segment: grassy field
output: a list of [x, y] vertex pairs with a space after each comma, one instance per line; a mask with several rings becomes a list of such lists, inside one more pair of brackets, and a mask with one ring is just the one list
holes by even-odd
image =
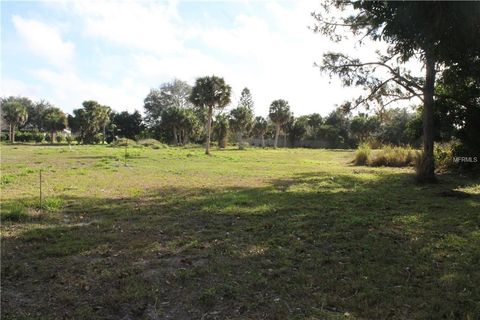
[[[381, 319], [477, 319], [480, 311], [480, 180], [443, 175], [437, 185], [415, 185], [412, 169], [355, 167], [349, 164], [353, 157], [352, 151], [294, 149], [286, 150], [214, 150], [212, 156], [205, 156], [200, 148], [129, 149], [128, 166], [123, 165], [124, 149], [99, 146], [52, 147], [2, 145], [2, 187], [1, 266], [2, 272], [1, 319]], [[39, 210], [39, 169], [43, 171], [44, 202]]]

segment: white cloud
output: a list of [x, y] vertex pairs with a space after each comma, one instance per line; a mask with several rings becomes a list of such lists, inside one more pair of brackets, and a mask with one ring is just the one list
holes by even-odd
[[174, 4], [151, 2], [142, 2], [122, 1], [115, 2], [99, 1], [94, 4], [88, 1], [84, 2], [79, 1], [72, 3], [72, 10], [84, 20], [84, 32], [89, 36], [103, 39], [120, 46], [160, 53], [179, 51], [182, 47], [182, 42], [178, 29], [173, 22], [177, 19], [177, 15]]
[[0, 90], [1, 90], [3, 96], [25, 96], [31, 99], [36, 100], [40, 100], [42, 91], [38, 85], [31, 85], [19, 80], [5, 77], [2, 76], [1, 82], [1, 86]]
[[[176, 2], [126, 1], [76, 1], [63, 4], [63, 11], [68, 20], [79, 22], [76, 26], [69, 25], [66, 29], [82, 34], [71, 34], [83, 41], [87, 52], [77, 57], [77, 63], [89, 58], [88, 70], [83, 70], [78, 66], [55, 71], [49, 69], [35, 70], [35, 77], [54, 94], [46, 98], [69, 111], [80, 106], [82, 100], [93, 99], [118, 109], [142, 109], [144, 98], [150, 89], [174, 78], [179, 78], [193, 83], [196, 77], [214, 74], [221, 76], [233, 87], [234, 96], [232, 105], [236, 105], [239, 92], [246, 86], [252, 90], [258, 115], [267, 115], [269, 105], [274, 99], [283, 98], [289, 101], [295, 114], [300, 115], [316, 112], [326, 115], [336, 105], [359, 94], [359, 89], [342, 87], [336, 79], [330, 80], [313, 66], [313, 62], [321, 62], [322, 54], [328, 51], [341, 51], [366, 59], [371, 58], [375, 49], [383, 49], [384, 45], [371, 42], [361, 48], [353, 41], [336, 44], [308, 29], [314, 22], [310, 15], [319, 5], [314, 0], [289, 2], [255, 2], [250, 8], [263, 7], [268, 13], [252, 10], [246, 10], [228, 17], [234, 22], [228, 26], [203, 21], [203, 12], [194, 13], [200, 18], [187, 20], [177, 8]], [[42, 22], [14, 16], [14, 24], [31, 49], [58, 66], [73, 62], [74, 50], [73, 44], [62, 39], [58, 30]], [[74, 70], [82, 70], [81, 74]]]
[[54, 27], [37, 20], [23, 18], [15, 14], [12, 18], [13, 23], [18, 33], [25, 42], [30, 50], [35, 54], [42, 57], [54, 65], [62, 67], [65, 67], [72, 63], [74, 56], [74, 44], [68, 41], [64, 41], [61, 36], [59, 30]]
[[74, 109], [81, 107], [81, 103], [86, 100], [95, 100], [102, 104], [108, 105], [117, 110], [127, 110], [132, 111], [139, 108], [138, 103], [141, 96], [145, 94], [143, 86], [139, 86], [127, 79], [123, 80], [120, 84], [115, 86], [91, 79], [80, 78], [75, 72], [69, 71], [55, 71], [48, 69], [38, 69], [33, 72], [35, 77], [39, 79], [46, 87], [52, 90], [52, 97], [51, 102], [61, 107], [70, 112]]

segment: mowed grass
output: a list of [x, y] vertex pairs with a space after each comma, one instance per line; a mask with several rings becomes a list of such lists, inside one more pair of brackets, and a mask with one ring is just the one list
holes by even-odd
[[[412, 168], [368, 168], [349, 165], [355, 154], [351, 151], [294, 149], [266, 150], [260, 149], [213, 151], [213, 156], [205, 156], [201, 148], [131, 148], [124, 167], [124, 149], [101, 146], [50, 147], [2, 145], [2, 252], [1, 319], [380, 319], [477, 319], [480, 309], [480, 180], [443, 175], [437, 185], [415, 185]], [[42, 168], [44, 201], [40, 207], [38, 184]]]

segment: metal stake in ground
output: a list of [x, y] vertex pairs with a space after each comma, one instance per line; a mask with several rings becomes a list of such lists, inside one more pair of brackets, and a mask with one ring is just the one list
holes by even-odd
[[124, 161], [124, 165], [127, 166], [127, 154], [128, 140], [129, 139], [125, 138], [125, 150]]
[[40, 210], [42, 210], [42, 169], [40, 169], [39, 172], [39, 189], [40, 205]]

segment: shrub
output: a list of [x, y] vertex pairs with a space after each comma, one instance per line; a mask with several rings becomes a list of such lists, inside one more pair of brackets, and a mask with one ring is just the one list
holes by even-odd
[[102, 142], [103, 136], [103, 134], [102, 133], [98, 133], [94, 135], [92, 143], [93, 142], [95, 144], [97, 144], [101, 142]]
[[356, 152], [355, 153], [355, 157], [353, 163], [356, 165], [367, 165], [371, 152], [370, 148], [368, 144], [360, 144]]
[[434, 156], [436, 168], [440, 170], [445, 170], [454, 167], [453, 157], [455, 156], [455, 150], [459, 147], [460, 143], [454, 140], [446, 143], [436, 143], [434, 146]]
[[155, 139], [141, 139], [143, 140], [139, 140], [138, 143], [139, 144], [145, 146], [149, 146], [162, 144], [157, 140]]
[[8, 139], [8, 134], [4, 133], [0, 133], [0, 141], [7, 141]]
[[18, 142], [30, 142], [34, 140], [32, 132], [26, 131], [17, 131], [15, 135], [15, 140]]
[[[478, 151], [469, 147], [457, 140], [452, 140], [445, 143], [439, 143], [435, 144], [434, 149], [434, 157], [437, 171], [444, 171], [452, 169], [472, 170], [479, 169], [479, 164], [480, 160], [478, 157]], [[473, 162], [463, 161], [457, 161], [453, 160], [457, 157], [470, 157]], [[477, 157], [476, 162], [475, 162], [474, 158]]]
[[73, 135], [68, 134], [65, 136], [65, 141], [66, 139], [67, 143], [71, 144], [74, 140], [75, 139], [71, 136]]
[[45, 138], [45, 134], [41, 132], [37, 132], [39, 131], [33, 133], [33, 141], [36, 143], [41, 143]]
[[64, 141], [64, 139], [63, 135], [59, 134], [57, 134], [55, 138], [57, 143], [60, 143]]
[[127, 145], [129, 146], [133, 146], [137, 144], [138, 143], [134, 140], [126, 138], [120, 138], [115, 140], [110, 144], [115, 147], [119, 147], [123, 146], [123, 147]]

